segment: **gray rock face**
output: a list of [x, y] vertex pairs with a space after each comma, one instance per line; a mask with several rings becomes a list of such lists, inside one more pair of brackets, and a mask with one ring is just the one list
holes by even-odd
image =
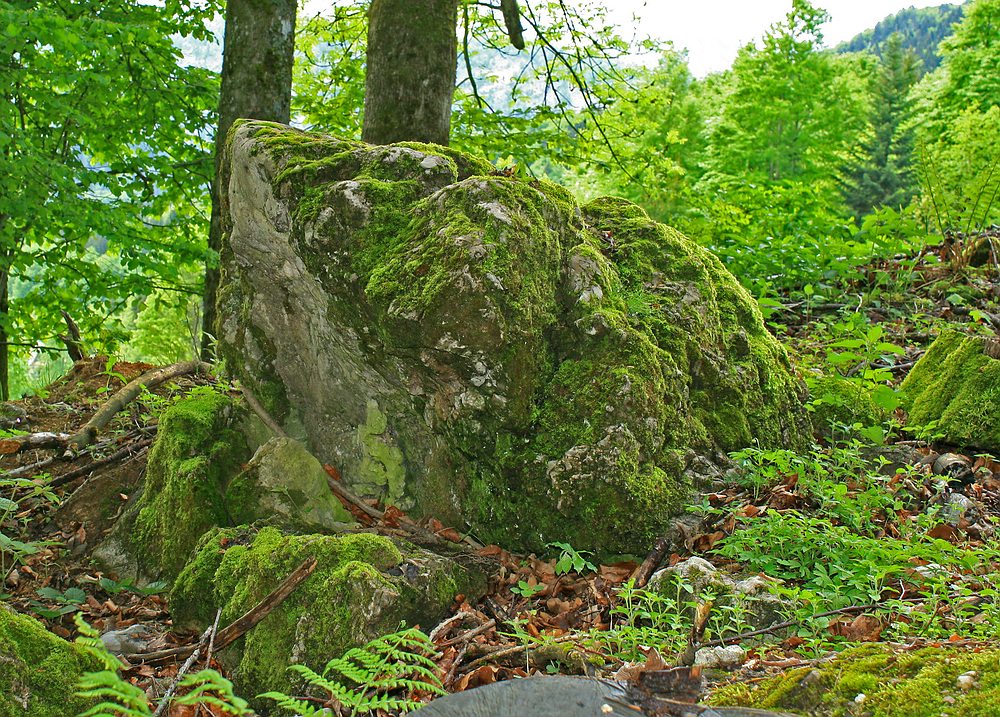
[[690, 587], [693, 597], [697, 598], [703, 592], [708, 591], [713, 594], [714, 610], [723, 612], [727, 610], [739, 612], [748, 625], [755, 629], [762, 629], [783, 621], [790, 606], [786, 601], [768, 591], [769, 583], [778, 582], [773, 579], [754, 575], [741, 579], [736, 579], [719, 570], [709, 562], [699, 557], [692, 557], [673, 566], [657, 571], [650, 579], [646, 589], [669, 596], [677, 594], [677, 580]]
[[417, 516], [431, 514], [511, 547], [533, 549], [557, 539], [600, 552], [643, 552], [678, 513], [710, 462], [750, 443], [791, 446], [807, 440], [811, 430], [801, 406], [802, 390], [781, 347], [766, 331], [754, 302], [713, 256], [622, 200], [603, 199], [581, 208], [563, 189], [546, 182], [497, 175], [489, 164], [445, 148], [419, 145], [367, 146], [263, 123], [242, 123], [232, 131], [223, 171], [227, 200], [217, 336], [225, 362], [286, 430], [339, 472], [354, 491], [396, 505]]
[[261, 520], [299, 532], [337, 532], [355, 523], [353, 517], [332, 494], [327, 484], [327, 475], [319, 461], [307, 451], [301, 442], [286, 438], [272, 438], [258, 448], [244, 470], [229, 483], [226, 496], [233, 522], [237, 524]]

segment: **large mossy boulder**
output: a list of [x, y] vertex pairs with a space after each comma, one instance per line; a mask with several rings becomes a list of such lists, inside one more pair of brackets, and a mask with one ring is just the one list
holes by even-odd
[[301, 686], [301, 678], [286, 669], [289, 664], [301, 664], [321, 672], [326, 663], [349, 649], [398, 629], [401, 623], [420, 626], [428, 631], [445, 617], [458, 594], [472, 597], [483, 593], [491, 563], [464, 553], [434, 554], [404, 542], [366, 533], [339, 535], [289, 535], [269, 526], [258, 531], [249, 528], [217, 529], [203, 535], [197, 553], [175, 582], [169, 602], [175, 625], [202, 628], [214, 620], [216, 610], [221, 609], [221, 624], [228, 624], [257, 604], [307, 558], [316, 557], [315, 571], [256, 626], [221, 655], [231, 670], [239, 692], [250, 696], [268, 690], [291, 691]]
[[871, 644], [845, 651], [834, 659], [813, 667], [800, 668], [752, 685], [738, 683], [721, 689], [708, 701], [714, 705], [740, 705], [749, 707], [786, 710], [793, 713], [813, 717], [848, 717], [856, 715], [875, 717], [935, 717], [951, 715], [958, 717], [993, 717], [1000, 714], [1000, 649], [973, 650], [966, 648], [930, 647], [914, 651], [901, 651], [898, 646]]
[[924, 426], [935, 422], [933, 433], [939, 434], [947, 443], [999, 453], [1000, 449], [1000, 341], [994, 338], [967, 335], [953, 330], [943, 332], [911, 370], [901, 385], [910, 426]]
[[219, 350], [228, 367], [290, 433], [303, 439], [322, 462], [333, 464], [356, 491], [420, 514], [471, 527], [482, 539], [529, 550], [556, 539], [603, 553], [644, 551], [681, 511], [705, 466], [746, 445], [797, 446], [808, 440], [811, 428], [801, 404], [802, 389], [780, 344], [766, 330], [754, 301], [713, 255], [624, 200], [605, 198], [580, 207], [565, 190], [549, 182], [496, 173], [488, 163], [443, 147], [409, 144], [375, 147], [258, 121], [234, 126], [223, 164], [225, 242], [219, 298]]
[[75, 645], [66, 641], [47, 631], [43, 625], [33, 618], [19, 614], [0, 602], [0, 717], [70, 717], [85, 710], [91, 702], [75, 696], [80, 679], [85, 671], [102, 669], [98, 662]]

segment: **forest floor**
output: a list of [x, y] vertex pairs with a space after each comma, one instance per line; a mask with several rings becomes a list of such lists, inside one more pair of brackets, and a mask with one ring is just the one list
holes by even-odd
[[[705, 635], [692, 638], [692, 591], [680, 584], [676, 598], [643, 596], [634, 580], [649, 577], [638, 557], [600, 566], [568, 545], [555, 545], [549, 556], [514, 555], [495, 545], [481, 549], [501, 564], [489, 594], [474, 603], [456, 602], [454, 616], [438, 626], [424, 625], [438, 648], [437, 660], [446, 690], [457, 691], [518, 676], [559, 673], [630, 677], [640, 670], [676, 665], [687, 648], [731, 644], [743, 647], [723, 670], [707, 670], [712, 684], [754, 683], [797, 667], [819, 664], [833, 651], [863, 642], [879, 642], [903, 653], [931, 645], [975, 651], [998, 646], [1000, 553], [994, 530], [1000, 523], [1000, 457], [967, 452], [897, 428], [906, 418], [899, 412], [884, 424], [885, 444], [876, 447], [845, 432], [839, 441], [827, 434], [807, 456], [752, 451], [737, 457], [732, 484], [706, 497], [700, 508], [704, 528], [689, 537], [682, 552], [655, 557], [667, 567], [699, 555], [725, 575], [760, 575], [784, 587], [787, 619], [758, 631], [738, 610], [710, 624]], [[140, 623], [155, 628], [145, 647], [152, 650], [197, 642], [198, 635], [172, 633], [163, 585], [139, 585], [99, 571], [83, 558], [84, 547], [115, 518], [100, 501], [112, 484], [120, 509], [140, 485], [159, 410], [208, 378], [186, 378], [161, 387], [127, 406], [95, 445], [68, 461], [44, 448], [7, 454], [0, 438], [0, 466], [6, 471], [0, 508], [2, 596], [7, 603], [44, 621], [54, 633], [71, 639], [76, 631], [72, 616], [77, 612], [102, 633]], [[835, 371], [849, 377], [879, 370], [897, 385], [945, 324], [986, 333], [1000, 312], [1000, 282], [994, 269], [950, 271], [938, 263], [902, 259], [868, 267], [836, 300], [789, 301], [768, 307], [768, 320], [804, 370]], [[83, 425], [112, 392], [151, 367], [95, 359], [83, 362], [39, 395], [15, 402], [6, 426], [16, 431], [71, 433]], [[131, 663], [123, 674], [156, 699], [177, 672], [179, 661]], [[844, 528], [847, 541], [828, 540], [808, 555], [788, 549], [805, 531], [834, 536]], [[822, 562], [857, 566], [837, 573], [814, 561], [816, 555], [827, 556]], [[432, 520], [427, 526], [445, 536], [450, 531]], [[934, 569], [935, 579], [924, 582], [914, 576]], [[896, 582], [871, 579], [881, 569]], [[728, 540], [742, 530], [752, 542]], [[389, 527], [398, 527], [398, 516], [388, 516]], [[900, 351], [878, 350], [892, 344]]]

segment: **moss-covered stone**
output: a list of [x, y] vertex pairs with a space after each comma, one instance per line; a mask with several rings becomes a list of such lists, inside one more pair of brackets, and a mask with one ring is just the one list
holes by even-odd
[[[846, 651], [828, 663], [793, 670], [755, 685], [737, 684], [718, 690], [708, 702], [719, 707], [729, 705], [784, 710], [812, 717], [845, 717], [862, 714], [872, 717], [992, 717], [1000, 713], [1000, 649], [976, 651], [956, 648], [932, 647], [914, 651], [902, 651], [891, 646], [872, 644]], [[971, 679], [966, 688], [959, 684], [958, 677], [967, 673]]]
[[901, 386], [909, 425], [920, 426], [936, 422], [934, 433], [939, 434], [949, 443], [996, 452], [1000, 451], [1000, 357], [997, 340], [966, 335], [952, 329], [942, 333], [908, 374]]
[[244, 470], [229, 482], [225, 489], [225, 504], [227, 516], [234, 524], [247, 524], [258, 521], [303, 533], [318, 532], [334, 532], [355, 524], [354, 519], [329, 489], [327, 473], [317, 459], [298, 441], [282, 437], [269, 440], [258, 448]]
[[0, 717], [65, 717], [82, 712], [91, 703], [75, 696], [80, 678], [85, 671], [101, 669], [95, 660], [76, 646], [50, 633], [37, 620], [17, 613], [0, 602]]
[[219, 311], [220, 352], [244, 384], [274, 399], [277, 420], [301, 419], [311, 452], [337, 468], [354, 490], [419, 514], [467, 524], [479, 537], [533, 550], [554, 539], [605, 554], [642, 551], [669, 526], [694, 488], [690, 467], [754, 443], [771, 446], [803, 446], [812, 431], [801, 403], [805, 393], [780, 345], [766, 330], [754, 301], [714, 256], [622, 199], [604, 198], [581, 208], [566, 190], [549, 182], [499, 175], [480, 159], [430, 145], [365, 146], [262, 122], [235, 125], [223, 170], [228, 206]]
[[270, 527], [257, 531], [249, 528], [218, 529], [203, 535], [197, 554], [176, 581], [170, 596], [170, 609], [177, 625], [200, 627], [213, 620], [216, 609], [222, 608], [221, 622], [228, 623], [258, 603], [304, 560], [314, 556], [319, 564], [313, 573], [257, 626], [223, 655], [234, 668], [234, 682], [244, 695], [274, 689], [289, 691], [296, 687], [294, 674], [285, 670], [288, 664], [304, 664], [320, 671], [327, 661], [373, 638], [396, 630], [401, 622], [429, 629], [445, 616], [457, 593], [473, 596], [485, 590], [486, 576], [479, 567], [452, 557], [434, 555], [413, 546], [366, 533], [333, 536], [311, 535], [292, 536]]
[[131, 540], [133, 553], [137, 556], [140, 568], [146, 574], [171, 578], [179, 573], [201, 535], [213, 526], [230, 524], [224, 497], [228, 483], [240, 470], [240, 465], [250, 456], [242, 435], [234, 428], [234, 401], [222, 392], [209, 392], [179, 401], [164, 412], [160, 419], [157, 439], [150, 452], [143, 492], [138, 502]]

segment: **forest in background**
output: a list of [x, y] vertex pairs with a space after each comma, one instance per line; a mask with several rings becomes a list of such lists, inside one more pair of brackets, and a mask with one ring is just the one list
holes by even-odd
[[[952, 231], [973, 232], [997, 221], [1000, 72], [996, 41], [1000, 3], [990, 0], [969, 2], [957, 25], [958, 6], [905, 11], [834, 52], [824, 49], [822, 30], [828, 14], [804, 0], [795, 0], [786, 19], [740, 51], [730, 70], [698, 80], [690, 74], [683, 51], [648, 40], [625, 40], [597, 7], [586, 5], [571, 15], [556, 1], [527, 8], [528, 50], [511, 49], [488, 8], [464, 6], [451, 145], [485, 156], [499, 166], [558, 180], [584, 199], [602, 194], [623, 195], [715, 251], [766, 309], [784, 300], [822, 301], [847, 291], [859, 265], [938, 244]], [[62, 310], [74, 316], [93, 352], [159, 363], [190, 357], [197, 348], [206, 242], [218, 74], [186, 59], [181, 47], [209, 52], [220, 8], [217, 4], [169, 2], [160, 7], [121, 2], [57, 4], [0, 2], [5, 103], [0, 112], [0, 245], [0, 329], [10, 358], [9, 396], [36, 390], [65, 370]], [[339, 6], [299, 21], [293, 94], [294, 123], [344, 137], [359, 137], [364, 84], [365, 16], [362, 5]], [[928, 48], [946, 34], [933, 56]]]

